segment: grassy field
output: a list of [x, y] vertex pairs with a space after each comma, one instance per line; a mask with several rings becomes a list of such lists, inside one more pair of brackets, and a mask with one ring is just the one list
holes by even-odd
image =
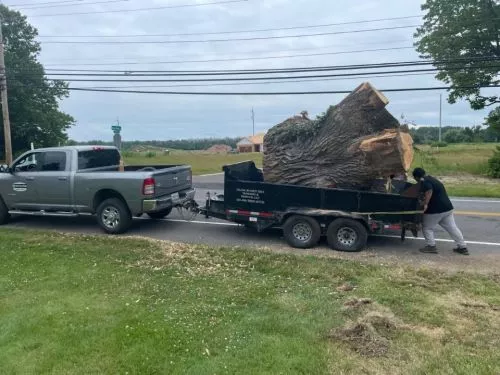
[[256, 162], [258, 166], [262, 166], [262, 154], [257, 153], [241, 154], [212, 154], [200, 152], [174, 151], [167, 155], [161, 153], [155, 152], [147, 157], [148, 153], [124, 153], [124, 159], [126, 164], [136, 165], [147, 164], [188, 164], [192, 166], [193, 174], [198, 175], [222, 172], [222, 166], [248, 160], [252, 160]]
[[4, 374], [86, 374], [93, 373], [148, 374], [160, 373], [177, 374], [452, 374], [498, 374], [500, 370], [499, 336], [500, 322], [500, 281], [499, 277], [468, 274], [446, 274], [431, 270], [364, 264], [348, 261], [233, 249], [204, 248], [134, 239], [50, 234], [0, 229], [0, 372]]

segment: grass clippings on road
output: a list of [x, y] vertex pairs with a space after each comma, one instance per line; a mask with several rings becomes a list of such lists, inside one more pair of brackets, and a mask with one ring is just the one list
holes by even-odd
[[434, 270], [360, 263], [352, 261], [237, 249], [203, 247], [140, 239], [48, 234], [16, 230], [0, 230], [0, 372], [9, 374], [42, 373], [87, 373], [254, 374], [258, 373], [371, 374], [497, 374], [500, 370], [500, 310], [500, 276], [463, 273], [446, 273]]

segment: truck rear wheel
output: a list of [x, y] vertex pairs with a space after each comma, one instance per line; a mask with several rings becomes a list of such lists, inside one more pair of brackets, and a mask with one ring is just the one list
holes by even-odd
[[289, 245], [295, 248], [307, 249], [313, 247], [318, 243], [321, 236], [321, 229], [319, 224], [315, 219], [305, 216], [294, 215], [287, 219], [283, 227], [283, 232], [285, 239]]
[[97, 209], [97, 219], [99, 224], [104, 231], [110, 234], [118, 234], [123, 233], [128, 230], [132, 222], [132, 217], [128, 208], [120, 199], [115, 198], [111, 198], [102, 202]]
[[327, 232], [327, 240], [330, 247], [335, 250], [350, 252], [357, 252], [362, 250], [366, 246], [368, 235], [367, 229], [360, 222], [350, 219], [335, 219], [329, 226]]
[[8, 212], [8, 209], [3, 201], [1, 197], [0, 198], [0, 225], [2, 225], [8, 223], [10, 216]]
[[172, 211], [172, 207], [171, 207], [161, 211], [147, 213], [147, 214], [151, 219], [158, 220], [162, 219], [169, 215]]

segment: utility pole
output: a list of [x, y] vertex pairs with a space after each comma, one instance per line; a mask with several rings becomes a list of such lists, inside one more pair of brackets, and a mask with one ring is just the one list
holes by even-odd
[[10, 166], [12, 162], [12, 146], [11, 139], [10, 122], [8, 106], [7, 86], [6, 71], [4, 56], [4, 47], [2, 29], [2, 25], [3, 21], [0, 17], [0, 89], [2, 108], [4, 131], [5, 153], [6, 163]]
[[440, 94], [440, 102], [439, 119], [439, 142], [443, 141], [442, 140], [442, 94]]
[[255, 135], [255, 116], [254, 109], [252, 106], [252, 112], [251, 110], [252, 115], [252, 119], [253, 131], [253, 135]]

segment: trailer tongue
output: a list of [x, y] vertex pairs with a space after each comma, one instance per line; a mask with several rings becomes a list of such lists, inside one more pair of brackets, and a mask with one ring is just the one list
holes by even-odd
[[361, 251], [366, 245], [368, 235], [379, 233], [389, 230], [401, 230], [401, 237], [404, 241], [406, 230], [410, 229], [415, 235], [422, 219], [422, 204], [417, 196], [412, 197], [395, 194], [324, 188], [314, 188], [292, 185], [267, 183], [263, 181], [263, 174], [252, 161], [224, 166], [224, 195], [207, 196], [206, 205], [201, 211], [208, 217], [213, 217], [253, 227], [260, 231], [273, 227], [281, 227], [285, 238], [289, 245], [298, 248], [310, 248], [316, 245], [322, 236], [326, 236], [328, 243], [332, 249], [344, 251]]

